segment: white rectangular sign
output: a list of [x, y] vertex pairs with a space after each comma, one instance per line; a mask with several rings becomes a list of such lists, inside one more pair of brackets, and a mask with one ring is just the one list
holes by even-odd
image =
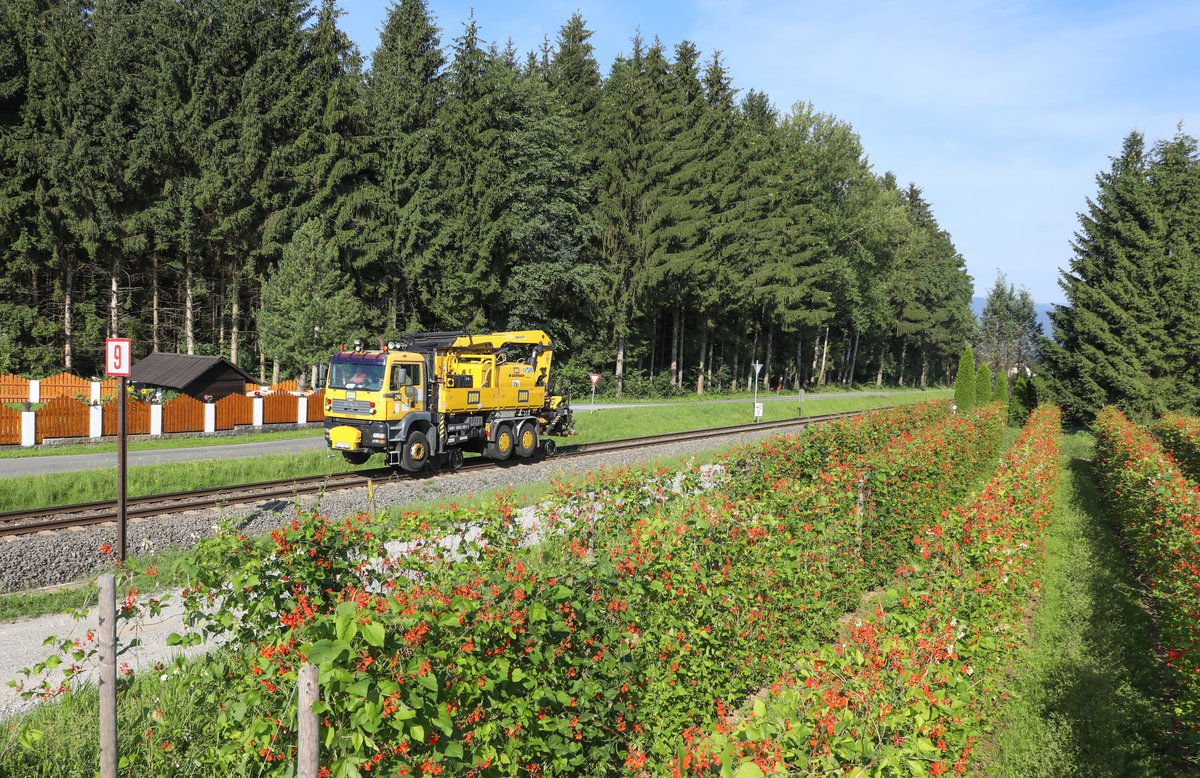
[[757, 401], [754, 405], [754, 418], [761, 418], [763, 414], [763, 403]]
[[130, 377], [131, 373], [132, 356], [130, 339], [121, 339], [111, 338], [106, 340], [106, 375]]

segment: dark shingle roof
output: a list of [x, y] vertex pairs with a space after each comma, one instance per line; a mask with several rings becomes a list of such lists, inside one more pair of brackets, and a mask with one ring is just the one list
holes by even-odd
[[154, 352], [132, 366], [130, 380], [135, 383], [177, 389], [181, 389], [215, 368], [223, 372], [231, 370], [243, 377], [245, 381], [255, 383], [256, 379], [236, 365], [221, 357]]

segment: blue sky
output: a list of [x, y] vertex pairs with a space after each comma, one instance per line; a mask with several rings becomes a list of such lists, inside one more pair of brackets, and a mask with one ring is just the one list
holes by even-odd
[[[502, 44], [510, 38], [521, 53], [541, 47], [577, 9], [585, 17], [603, 74], [639, 30], [648, 41], [656, 36], [669, 46], [690, 39], [706, 59], [719, 50], [737, 89], [764, 91], [783, 113], [802, 100], [853, 125], [877, 173], [893, 171], [901, 183], [916, 182], [964, 257], [979, 297], [994, 285], [998, 271], [1041, 303], [1065, 301], [1056, 280], [1070, 258], [1077, 217], [1096, 190], [1095, 179], [1132, 129], [1143, 132], [1149, 142], [1173, 136], [1181, 120], [1188, 135], [1200, 137], [1200, 4], [1192, 0], [1005, 2], [994, 0], [926, 0], [922, 2], [685, 0], [667, 2], [616, 0], [548, 0], [541, 3], [427, 0], [447, 48], [473, 9], [482, 39]], [[389, 2], [341, 0], [342, 26], [368, 57], [376, 47]]]

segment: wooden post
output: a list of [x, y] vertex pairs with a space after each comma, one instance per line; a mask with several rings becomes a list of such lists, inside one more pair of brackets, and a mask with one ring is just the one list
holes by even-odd
[[115, 576], [110, 573], [99, 576], [99, 611], [100, 657], [99, 698], [100, 733], [100, 778], [117, 778], [118, 755], [117, 750], [117, 725], [116, 692], [117, 666]]
[[313, 665], [305, 665], [299, 670], [298, 685], [298, 731], [297, 774], [298, 778], [317, 778], [319, 766], [319, 745], [320, 741], [319, 718], [312, 708], [319, 697], [318, 674], [318, 667]]

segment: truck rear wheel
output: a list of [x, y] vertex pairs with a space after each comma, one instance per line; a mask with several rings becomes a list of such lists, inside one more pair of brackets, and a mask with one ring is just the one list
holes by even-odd
[[514, 438], [512, 428], [509, 424], [502, 425], [496, 435], [496, 439], [488, 444], [486, 454], [491, 459], [498, 461], [507, 460], [512, 454], [514, 447]]
[[516, 453], [519, 457], [526, 458], [530, 456], [537, 450], [538, 442], [538, 433], [535, 425], [531, 423], [523, 425], [517, 437], [515, 449]]
[[403, 445], [401, 465], [404, 470], [411, 472], [417, 472], [425, 467], [429, 460], [429, 446], [426, 436], [420, 432], [412, 432], [408, 436]]

